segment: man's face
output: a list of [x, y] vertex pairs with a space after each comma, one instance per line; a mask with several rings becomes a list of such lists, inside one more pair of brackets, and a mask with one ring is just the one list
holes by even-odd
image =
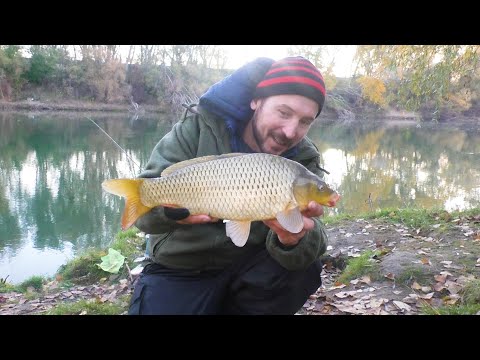
[[300, 142], [307, 133], [317, 114], [319, 109], [318, 103], [306, 97], [298, 95], [278, 95], [265, 98], [251, 100], [251, 108], [255, 111], [252, 120], [252, 129], [255, 142], [262, 152], [279, 155]]

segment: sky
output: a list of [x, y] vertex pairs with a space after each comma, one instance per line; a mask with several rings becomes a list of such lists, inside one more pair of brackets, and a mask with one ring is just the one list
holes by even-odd
[[[226, 67], [230, 69], [236, 69], [248, 62], [253, 60], [258, 57], [267, 57], [278, 60], [284, 57], [288, 56], [287, 50], [292, 45], [220, 45], [226, 50], [227, 60]], [[334, 46], [338, 52], [335, 57], [335, 65], [333, 69], [335, 75], [339, 77], [350, 77], [352, 74], [354, 69], [352, 65], [353, 56], [357, 47], [356, 45], [329, 45], [333, 50]], [[129, 47], [128, 45], [121, 45], [122, 58], [126, 59]]]
[[[222, 45], [226, 50], [228, 59], [227, 62], [227, 67], [234, 69], [238, 68], [244, 64], [258, 57], [268, 57], [277, 60], [287, 56], [287, 50], [290, 45]], [[339, 45], [335, 47], [338, 49], [338, 53], [335, 58], [335, 65], [333, 69], [334, 73], [337, 77], [349, 77], [353, 72], [352, 60], [357, 46], [355, 45]]]

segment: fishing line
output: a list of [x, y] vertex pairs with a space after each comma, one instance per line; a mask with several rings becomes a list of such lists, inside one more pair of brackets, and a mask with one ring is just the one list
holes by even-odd
[[132, 162], [140, 169], [141, 169], [139, 165], [130, 157], [126, 151], [103, 129], [94, 121], [90, 118], [86, 116], [86, 118], [92, 122], [94, 124], [110, 139], [114, 142], [114, 144], [118, 146], [118, 148], [122, 150], [125, 154], [128, 159]]

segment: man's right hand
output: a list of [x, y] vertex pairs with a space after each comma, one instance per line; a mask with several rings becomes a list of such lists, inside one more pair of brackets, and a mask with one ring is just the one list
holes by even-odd
[[217, 218], [211, 217], [207, 215], [191, 215], [186, 218], [182, 220], [177, 221], [177, 223], [182, 224], [189, 224], [187, 225], [196, 224], [201, 224], [215, 222], [219, 221], [219, 219]]
[[207, 215], [190, 215], [188, 209], [182, 208], [175, 208], [165, 207], [164, 210], [165, 216], [172, 220], [173, 220], [180, 224], [200, 224], [212, 222], [216, 222], [220, 219], [211, 217]]

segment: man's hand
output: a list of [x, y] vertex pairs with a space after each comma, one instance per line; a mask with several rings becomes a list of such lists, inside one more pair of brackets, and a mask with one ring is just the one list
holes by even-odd
[[308, 205], [306, 210], [302, 211], [304, 226], [302, 230], [298, 233], [291, 233], [284, 229], [279, 223], [276, 219], [263, 221], [269, 228], [277, 234], [279, 241], [283, 244], [287, 246], [292, 246], [297, 244], [300, 240], [306, 233], [314, 228], [314, 221], [310, 218], [317, 217], [323, 215], [323, 206], [313, 201], [311, 201]]
[[173, 220], [180, 224], [189, 224], [187, 225], [196, 224], [200, 224], [212, 222], [216, 222], [220, 219], [211, 217], [207, 215], [191, 215], [187, 208], [177, 208], [165, 207], [164, 212], [165, 216], [172, 220]]
[[189, 215], [188, 217], [182, 220], [177, 221], [177, 223], [182, 224], [192, 225], [193, 224], [202, 224], [207, 223], [216, 222], [220, 219], [212, 217], [211, 217], [207, 215]]

